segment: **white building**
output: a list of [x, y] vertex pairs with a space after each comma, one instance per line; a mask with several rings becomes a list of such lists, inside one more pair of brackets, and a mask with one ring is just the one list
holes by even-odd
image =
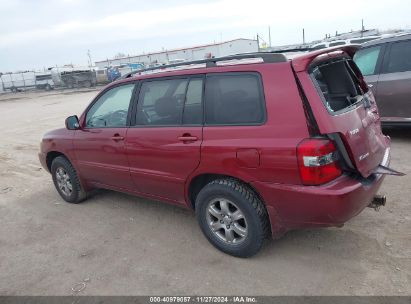
[[98, 68], [117, 66], [130, 63], [142, 63], [147, 67], [152, 65], [174, 63], [184, 61], [198, 60], [215, 57], [220, 57], [243, 53], [258, 52], [258, 45], [257, 40], [247, 39], [240, 38], [219, 43], [203, 45], [191, 47], [144, 54], [115, 59], [108, 59], [101, 61], [96, 61], [95, 64]]

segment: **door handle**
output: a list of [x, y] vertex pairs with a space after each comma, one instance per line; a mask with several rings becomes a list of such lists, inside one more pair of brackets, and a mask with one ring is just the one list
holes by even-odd
[[110, 138], [115, 141], [120, 141], [126, 139], [124, 137], [119, 135], [120, 134], [116, 134]]
[[178, 140], [185, 142], [190, 142], [197, 141], [198, 139], [198, 137], [189, 135], [184, 135], [179, 137], [178, 136]]

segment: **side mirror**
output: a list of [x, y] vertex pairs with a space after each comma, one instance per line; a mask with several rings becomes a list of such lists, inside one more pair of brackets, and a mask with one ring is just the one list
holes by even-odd
[[76, 130], [80, 128], [79, 120], [77, 116], [78, 115], [74, 115], [66, 118], [65, 123], [67, 129], [70, 130]]

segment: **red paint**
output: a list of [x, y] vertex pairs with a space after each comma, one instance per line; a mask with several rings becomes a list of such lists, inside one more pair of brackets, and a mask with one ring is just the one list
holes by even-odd
[[[283, 231], [299, 227], [340, 225], [360, 212], [370, 201], [380, 187], [383, 176], [373, 177], [366, 181], [339, 174], [326, 179], [327, 183], [316, 186], [307, 186], [302, 184], [296, 147], [305, 139], [310, 138], [301, 97], [295, 77], [299, 80], [322, 134], [337, 133], [341, 135], [352, 161], [363, 176], [367, 177], [372, 169], [378, 166], [389, 146], [389, 140], [381, 134], [377, 109], [375, 104], [368, 110], [361, 107], [338, 116], [331, 116], [324, 106], [307, 72], [310, 64], [333, 56], [352, 55], [356, 49], [349, 47], [340, 47], [331, 55], [321, 55], [329, 51], [323, 50], [311, 53], [289, 62], [266, 64], [247, 64], [165, 72], [126, 79], [107, 86], [103, 92], [120, 83], [130, 83], [145, 79], [169, 76], [246, 71], [260, 73], [263, 83], [267, 120], [259, 126], [204, 126], [107, 128], [90, 130], [85, 129], [85, 111], [80, 118], [80, 130], [59, 129], [46, 134], [41, 144], [40, 161], [47, 169], [46, 158], [49, 152], [58, 152], [66, 155], [78, 172], [85, 188], [103, 187], [161, 200], [191, 208], [189, 188], [192, 180], [201, 174], [219, 174], [234, 177], [251, 185], [265, 202], [270, 218], [273, 236], [279, 235]], [[358, 156], [369, 153], [368, 159], [359, 162]], [[349, 131], [357, 128], [359, 132], [352, 135]]]

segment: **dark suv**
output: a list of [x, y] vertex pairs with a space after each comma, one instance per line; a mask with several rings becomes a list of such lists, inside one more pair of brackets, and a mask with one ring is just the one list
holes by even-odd
[[360, 69], [366, 80], [371, 86], [379, 108], [382, 122], [387, 125], [411, 125], [411, 34], [405, 34], [379, 39], [363, 44], [363, 48], [355, 54], [354, 60]]
[[224, 252], [237, 256], [246, 257], [257, 253], [267, 235], [278, 237], [288, 230], [302, 227], [339, 226], [371, 204], [375, 206], [384, 203], [384, 199], [374, 199], [385, 173], [389, 172], [390, 139], [381, 133], [379, 113], [373, 96], [352, 58], [357, 48], [350, 46], [317, 51], [289, 60], [282, 54], [257, 53], [171, 65], [143, 71], [140, 75], [133, 75], [109, 85], [98, 94], [79, 118], [72, 116], [66, 119], [66, 128], [49, 132], [43, 138], [39, 155], [42, 165], [51, 172], [56, 189], [67, 202], [78, 203], [85, 199], [88, 191], [94, 188], [106, 188], [155, 199], [195, 210], [201, 229], [212, 244]]

